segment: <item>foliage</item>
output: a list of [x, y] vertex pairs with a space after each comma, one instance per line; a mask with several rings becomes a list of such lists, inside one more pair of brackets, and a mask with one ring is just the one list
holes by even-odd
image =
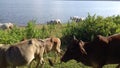
[[[99, 35], [107, 36], [118, 33], [120, 33], [120, 17], [119, 15], [115, 16], [116, 15], [107, 17], [98, 16], [94, 15], [92, 17], [89, 13], [85, 20], [82, 21], [78, 23], [74, 22], [70, 22], [60, 25], [59, 24], [57, 25], [54, 24], [50, 25], [39, 25], [41, 26], [36, 25], [36, 21], [34, 20], [28, 22], [27, 26], [21, 27], [17, 27], [16, 25], [13, 29], [9, 30], [9, 29], [4, 30], [0, 30], [0, 43], [5, 44], [12, 44], [20, 42], [22, 39], [39, 38], [37, 39], [41, 38], [41, 39], [53, 36], [58, 37], [60, 38], [62, 42], [62, 46], [64, 47], [64, 46], [68, 45], [68, 44], [71, 40], [74, 34], [78, 39], [81, 39], [85, 41], [91, 41], [95, 36], [101, 34]], [[71, 61], [67, 63], [62, 63], [62, 68], [73, 68], [75, 65], [75, 68], [85, 68], [87, 67], [81, 64], [79, 66], [75, 61]], [[55, 66], [55, 68], [59, 68], [60, 67], [59, 64], [56, 63]], [[49, 68], [48, 61], [46, 67], [47, 68]], [[34, 64], [33, 63], [33, 68], [34, 68]], [[60, 59], [60, 58], [61, 57], [57, 58]], [[27, 66], [23, 67], [26, 68], [26, 67]], [[106, 65], [105, 68], [107, 67]], [[113, 67], [115, 67], [114, 65]]]
[[119, 19], [120, 19], [120, 16], [118, 20], [118, 15], [117, 17], [115, 16], [108, 17], [104, 18], [102, 16], [98, 16], [94, 15], [92, 17], [89, 13], [85, 20], [79, 23], [73, 23], [75, 22], [71, 23], [68, 23], [67, 25], [67, 29], [64, 31], [63, 32], [64, 35], [62, 36], [66, 37], [70, 36], [69, 37], [74, 35], [77, 36], [78, 39], [81, 39], [85, 41], [91, 41], [96, 35], [100, 35], [107, 36], [117, 33], [119, 33], [120, 31], [120, 23], [118, 23]]
[[[98, 16], [94, 15], [92, 17], [89, 13], [88, 16], [85, 18], [86, 19], [78, 23], [74, 22], [69, 22], [65, 24], [59, 25], [51, 24], [53, 25], [42, 25], [38, 26], [39, 28], [36, 27], [36, 22], [35, 20], [29, 21], [26, 27], [24, 28], [22, 28], [16, 27], [11, 30], [0, 30], [0, 43], [9, 44], [15, 43], [20, 41], [20, 40], [24, 38], [28, 39], [33, 38], [44, 38], [54, 36], [61, 38], [62, 42], [64, 45], [68, 43], [72, 37], [73, 35], [77, 36], [78, 39], [81, 39], [85, 41], [91, 41], [95, 36], [101, 34], [99, 35], [107, 36], [117, 33], [119, 33], [120, 31], [120, 17], [119, 15], [115, 16], [116, 15], [107, 17]], [[65, 41], [66, 40], [68, 41]]]

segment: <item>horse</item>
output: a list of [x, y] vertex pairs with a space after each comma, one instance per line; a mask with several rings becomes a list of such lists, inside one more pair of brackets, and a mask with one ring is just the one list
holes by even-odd
[[[61, 53], [61, 48], [60, 50], [61, 44], [61, 40], [59, 38], [55, 37], [49, 37], [51, 38], [41, 39], [37, 39], [40, 40], [44, 41], [45, 48], [45, 52], [48, 53], [53, 50], [54, 51], [58, 53]], [[20, 41], [24, 41], [28, 39], [24, 38]]]
[[8, 29], [12, 29], [14, 26], [14, 24], [9, 22], [7, 23], [0, 23], [0, 29], [4, 29], [2, 30]]
[[52, 20], [47, 22], [47, 24], [61, 24], [61, 20], [59, 19], [52, 19]]
[[80, 62], [87, 66], [90, 66], [94, 68], [103, 68], [104, 65], [111, 64], [118, 64], [117, 68], [120, 68], [120, 34], [115, 34], [107, 37], [105, 37], [101, 35], [97, 35], [94, 39], [94, 40], [89, 42], [85, 42], [81, 40], [79, 40], [74, 36], [72, 40], [71, 38], [71, 42], [67, 48], [67, 49], [64, 55], [62, 56], [61, 61], [62, 62], [66, 62], [73, 59], [77, 61], [78, 62]]
[[71, 20], [77, 23], [82, 21], [86, 19], [85, 18], [77, 16], [72, 16], [74, 17], [70, 17], [70, 21]]
[[53, 50], [54, 51], [58, 53], [61, 53], [61, 48], [60, 50], [61, 44], [61, 40], [58, 38], [54, 37], [50, 37], [50, 38], [43, 39], [45, 43], [45, 52], [48, 53]]
[[[44, 48], [45, 46], [44, 52], [47, 56], [48, 57], [47, 53], [51, 52], [52, 51], [56, 52], [55, 53], [55, 59], [57, 58], [58, 54], [61, 55], [61, 51], [63, 50], [60, 49], [61, 45], [61, 40], [59, 38], [53, 37], [49, 37], [51, 38], [41, 39], [37, 39], [40, 40], [44, 41]], [[28, 40], [25, 38], [20, 41], [23, 41]], [[50, 64], [51, 63], [53, 62], [49, 59], [48, 58]], [[36, 64], [39, 65], [39, 62]], [[54, 66], [52, 64], [49, 65]], [[35, 58], [35, 60], [36, 60], [36, 59]], [[56, 62], [57, 61], [55, 61], [55, 62]]]
[[45, 50], [46, 51], [44, 51], [48, 59], [50, 65], [53, 66], [53, 62], [52, 62], [50, 58], [49, 60], [47, 53], [51, 52], [52, 51], [56, 52], [55, 53], [55, 58], [54, 62], [57, 62], [57, 60], [56, 60], [59, 54], [60, 56], [62, 54], [61, 50], [62, 51], [60, 47], [61, 47], [61, 40], [59, 38], [55, 37], [49, 37], [51, 38], [41, 39], [44, 40]]
[[7, 46], [4, 44], [0, 44], [0, 68], [6, 68], [7, 64], [5, 58], [5, 53], [9, 46]]
[[[38, 63], [40, 63], [42, 65], [44, 62], [43, 55], [45, 47], [44, 46], [44, 41], [36, 39], [27, 39], [29, 40], [22, 41], [19, 43], [14, 44], [9, 46], [10, 47], [2, 47], [1, 45], [0, 50], [1, 55], [0, 56], [0, 68], [8, 68], [6, 67], [12, 66], [12, 68], [16, 68], [17, 66], [30, 65], [33, 60], [35, 59], [39, 59], [39, 62]], [[37, 63], [36, 67], [37, 68], [38, 68], [38, 65]]]

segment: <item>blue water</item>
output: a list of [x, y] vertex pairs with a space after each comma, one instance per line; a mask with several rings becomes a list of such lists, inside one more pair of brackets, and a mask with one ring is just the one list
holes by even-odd
[[38, 24], [43, 23], [45, 23], [50, 20], [53, 19], [58, 19], [58, 18], [62, 20], [63, 23], [67, 22], [69, 20], [70, 16], [75, 16], [86, 17], [88, 15], [88, 11], [91, 15], [97, 14], [95, 15], [100, 15], [105, 17], [108, 16], [116, 15], [120, 15], [120, 2], [118, 1], [58, 1], [42, 0], [0, 0], [0, 22], [12, 22], [16, 24], [17, 25], [26, 25], [29, 20], [36, 20]]

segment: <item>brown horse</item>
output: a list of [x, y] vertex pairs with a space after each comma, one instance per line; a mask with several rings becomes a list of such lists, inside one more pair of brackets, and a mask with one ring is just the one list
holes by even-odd
[[[52, 51], [56, 52], [55, 53], [55, 58], [54, 62], [57, 62], [57, 60], [56, 60], [59, 54], [60, 55], [61, 55], [61, 51], [62, 51], [60, 47], [61, 47], [61, 40], [58, 38], [54, 37], [50, 37], [50, 38], [43, 39], [45, 47], [45, 53], [47, 56], [48, 57], [47, 53], [51, 52]], [[51, 66], [53, 66], [51, 63], [50, 59], [48, 59]]]
[[[45, 49], [46, 54], [47, 53], [51, 51], [54, 51], [58, 53], [61, 53], [61, 48], [60, 50], [61, 44], [61, 40], [59, 38], [53, 37], [49, 37], [51, 38], [42, 39], [38, 39], [44, 41]], [[28, 39], [24, 38], [20, 41], [24, 41]]]
[[[12, 45], [8, 47], [5, 47], [1, 46], [0, 49], [0, 54], [1, 52], [0, 57], [0, 68], [6, 68], [10, 66], [12, 66], [12, 68], [16, 68], [16, 66], [28, 65], [34, 60], [32, 59], [38, 58], [39, 59], [39, 63], [43, 64], [44, 60], [43, 59], [44, 47], [45, 49], [44, 44], [45, 43], [41, 40], [33, 39], [28, 39], [30, 40], [26, 40], [16, 44]], [[36, 67], [38, 68], [38, 64]]]
[[59, 38], [51, 37], [49, 38], [44, 39], [45, 45], [45, 50], [47, 53], [53, 50], [54, 51], [58, 52], [56, 53], [61, 53], [61, 49], [60, 48], [61, 44], [61, 40]]
[[[53, 37], [49, 37], [51, 38], [42, 39], [38, 39], [44, 41], [45, 51], [44, 51], [47, 56], [47, 52], [48, 53], [52, 51], [56, 51], [55, 52], [56, 57], [55, 55], [55, 61], [56, 63], [56, 59], [59, 53], [60, 55], [61, 53], [61, 49], [60, 48], [61, 44], [61, 40], [59, 38]], [[25, 38], [20, 41], [23, 41], [28, 40]], [[39, 65], [39, 61], [37, 64]], [[50, 59], [49, 60], [50, 62]]]
[[[85, 65], [90, 66], [94, 68], [101, 68], [105, 65], [110, 64], [120, 64], [120, 34], [116, 34], [114, 35], [113, 35], [106, 37], [99, 35], [97, 35], [97, 36], [93, 41], [89, 42], [85, 42], [81, 40], [79, 40], [74, 37], [71, 41], [70, 45], [67, 48], [67, 50], [61, 59], [61, 61], [66, 62], [72, 59], [76, 60], [77, 62], [81, 62]], [[120, 65], [118, 65], [117, 68], [120, 68]]]

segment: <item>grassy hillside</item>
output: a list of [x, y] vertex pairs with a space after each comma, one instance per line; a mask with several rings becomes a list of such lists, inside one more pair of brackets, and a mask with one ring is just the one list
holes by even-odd
[[[85, 41], [91, 41], [96, 35], [100, 34], [104, 36], [108, 36], [113, 34], [120, 33], [120, 17], [119, 15], [115, 16], [106, 17], [98, 16], [94, 15], [92, 16], [88, 14], [88, 15], [85, 20], [82, 21], [78, 23], [74, 22], [69, 22], [59, 25], [60, 24], [56, 25], [36, 25], [36, 21], [32, 21], [28, 22], [28, 25], [24, 27], [15, 26], [17, 27], [15, 27], [11, 30], [0, 30], [0, 43], [8, 44], [12, 44], [20, 42], [22, 39], [27, 38], [25, 39], [36, 38], [40, 38], [42, 39], [53, 36], [58, 37], [61, 39], [62, 43], [62, 49], [66, 49], [65, 48], [69, 42], [72, 36], [74, 35], [79, 39], [81, 39]], [[57, 63], [53, 64], [55, 65], [55, 68], [61, 68], [59, 67], [64, 68], [90, 68], [86, 66], [84, 66], [84, 65], [73, 60], [70, 61], [66, 63], [62, 63], [61, 65]], [[103, 68], [113, 68], [117, 65], [107, 65]], [[49, 66], [48, 63], [47, 59], [45, 59], [46, 61], [45, 68], [50, 68], [50, 64]], [[54, 53], [50, 53], [51, 59], [54, 59]], [[34, 62], [32, 66], [34, 67], [36, 62]], [[28, 68], [25, 66], [21, 67], [19, 68]], [[58, 62], [60, 62], [59, 59], [61, 57], [58, 57]]]

